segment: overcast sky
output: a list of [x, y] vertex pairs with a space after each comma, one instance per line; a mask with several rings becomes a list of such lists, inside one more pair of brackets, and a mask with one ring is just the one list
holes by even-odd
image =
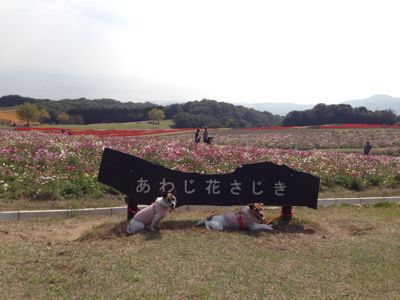
[[159, 0], [126, 1], [118, 0], [0, 0], [0, 95], [17, 94], [30, 97], [56, 99], [84, 97], [89, 98], [112, 98], [123, 101], [200, 100], [204, 98], [230, 102], [249, 102], [337, 103], [347, 100], [360, 99], [376, 94], [400, 95], [400, 1], [336, 0], [281, 0], [277, 1], [257, 0], [238, 1], [230, 0]]

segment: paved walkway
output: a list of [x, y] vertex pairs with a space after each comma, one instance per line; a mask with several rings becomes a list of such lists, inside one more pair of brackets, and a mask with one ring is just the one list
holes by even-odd
[[[53, 217], [59, 217], [86, 216], [106, 215], [110, 216], [117, 215], [122, 215], [126, 214], [126, 205], [121, 207], [96, 208], [74, 209], [44, 210], [18, 211], [10, 211], [0, 212], [0, 221], [16, 221], [36, 218]], [[398, 197], [375, 197], [353, 198], [336, 198], [318, 199], [318, 206], [326, 206], [346, 204], [353, 205], [372, 205], [381, 202], [391, 202], [400, 203], [400, 196]], [[188, 205], [182, 206], [179, 209], [188, 211], [196, 209], [203, 209], [207, 207], [209, 208], [212, 206], [197, 206]]]

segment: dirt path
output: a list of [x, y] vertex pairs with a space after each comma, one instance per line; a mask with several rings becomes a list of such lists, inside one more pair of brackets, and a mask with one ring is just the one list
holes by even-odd
[[0, 244], [18, 241], [18, 240], [32, 242], [72, 241], [76, 240], [86, 232], [103, 223], [121, 219], [121, 217], [117, 218], [113, 218], [108, 216], [100, 216], [96, 217], [86, 217], [46, 220], [31, 220], [16, 222], [0, 222]]

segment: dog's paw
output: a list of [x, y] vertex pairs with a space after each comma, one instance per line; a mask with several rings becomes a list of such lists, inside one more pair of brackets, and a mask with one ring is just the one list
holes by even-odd
[[266, 225], [265, 228], [267, 230], [273, 230], [273, 225]]

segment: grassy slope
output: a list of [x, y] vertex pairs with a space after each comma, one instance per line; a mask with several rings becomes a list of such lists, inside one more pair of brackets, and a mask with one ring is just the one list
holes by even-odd
[[[173, 124], [173, 120], [163, 120], [158, 124], [154, 125], [147, 121], [139, 122], [114, 123], [88, 124], [90, 125], [56, 125], [44, 124], [36, 127], [45, 127], [66, 128], [89, 129], [151, 129], [155, 128], [160, 129], [170, 129]], [[14, 122], [18, 125], [22, 125], [24, 123], [16, 117], [16, 108], [0, 108], [0, 120], [8, 120]]]
[[86, 129], [155, 129], [153, 128], [160, 129], [170, 129], [173, 124], [173, 120], [163, 120], [158, 124], [153, 124], [148, 121], [137, 122], [115, 123], [104, 123], [84, 125], [71, 125], [67, 124], [63, 125], [54, 125], [44, 124], [37, 127], [46, 127], [63, 128]]
[[23, 123], [18, 119], [16, 114], [16, 110], [14, 109], [0, 109], [0, 120], [8, 120], [17, 124]]
[[[397, 282], [400, 277], [400, 263], [398, 256], [400, 249], [400, 208], [376, 208], [330, 207], [317, 210], [301, 209], [297, 211], [297, 220], [293, 226], [283, 226], [274, 232], [251, 233], [243, 232], [209, 232], [203, 228], [192, 227], [194, 221], [210, 212], [178, 212], [162, 221], [160, 233], [146, 233], [126, 238], [119, 231], [121, 218], [96, 218], [77, 218], [57, 220], [23, 221], [16, 223], [0, 222], [0, 290], [7, 293], [7, 298], [24, 298], [47, 299], [56, 298], [135, 299], [273, 299], [296, 298], [309, 299], [334, 298], [365, 298], [395, 299], [400, 293], [400, 287]], [[83, 230], [89, 222], [94, 228], [77, 235], [72, 229]]]

